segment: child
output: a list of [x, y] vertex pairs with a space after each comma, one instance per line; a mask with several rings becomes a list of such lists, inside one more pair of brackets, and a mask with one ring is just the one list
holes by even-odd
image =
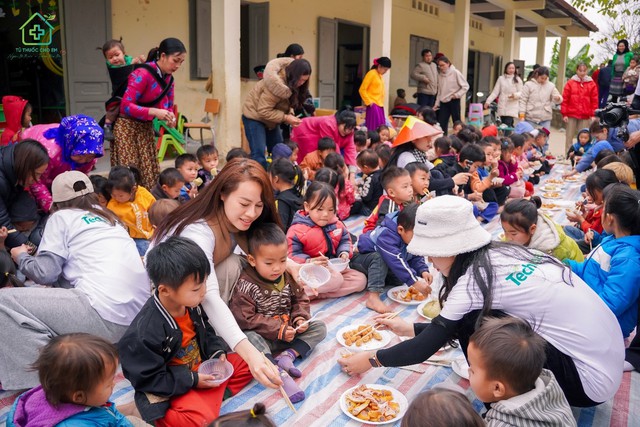
[[175, 160], [175, 168], [180, 172], [184, 179], [184, 184], [180, 191], [179, 202], [184, 203], [196, 197], [198, 193], [198, 187], [199, 181], [195, 181], [198, 176], [198, 162], [197, 157], [190, 153], [186, 153], [178, 156]]
[[637, 66], [638, 62], [638, 57], [634, 57], [630, 59], [628, 67], [623, 74], [622, 79], [624, 86], [624, 95], [631, 95], [635, 92], [637, 84], [638, 84], [639, 74]]
[[381, 141], [380, 136], [377, 131], [373, 130], [368, 130], [367, 135], [367, 146], [372, 149], [376, 150], [377, 147], [381, 145]]
[[178, 200], [182, 189], [185, 184], [185, 179], [180, 171], [175, 168], [167, 168], [160, 173], [158, 182], [155, 187], [151, 190], [151, 194], [155, 197], [156, 200], [167, 199], [171, 199]]
[[594, 206], [589, 207], [583, 203], [578, 203], [577, 210], [567, 210], [566, 216], [569, 221], [576, 223], [576, 225], [568, 225], [564, 226], [564, 230], [567, 235], [577, 241], [580, 248], [585, 255], [591, 251], [588, 244], [584, 242], [585, 233], [592, 230], [598, 233], [602, 233], [602, 223], [603, 191], [609, 185], [619, 182], [614, 172], [610, 170], [602, 169], [594, 172], [586, 178], [586, 190]]
[[511, 317], [502, 318], [486, 318], [478, 329], [471, 335], [468, 348], [469, 380], [471, 387], [478, 399], [486, 403], [491, 403], [491, 407], [485, 415], [485, 421], [488, 427], [495, 427], [507, 425], [555, 426], [559, 427], [576, 426], [576, 421], [564, 394], [552, 372], [543, 368], [546, 360], [547, 342], [522, 320]]
[[300, 168], [296, 166], [287, 158], [280, 158], [272, 162], [269, 169], [269, 175], [273, 188], [277, 191], [276, 198], [276, 206], [284, 231], [289, 228], [293, 220], [295, 213], [301, 209], [303, 204], [302, 195], [305, 185], [305, 181]]
[[[313, 181], [306, 191], [303, 207], [295, 216], [291, 226], [287, 232], [287, 236], [290, 258], [297, 263], [312, 263], [327, 266], [329, 259], [338, 258], [349, 260], [352, 256], [352, 244], [350, 235], [345, 225], [335, 216], [336, 206], [336, 198], [333, 187], [322, 182]], [[330, 298], [343, 296], [363, 290], [366, 284], [366, 278], [363, 273], [350, 269], [346, 269], [339, 273], [331, 269], [331, 278], [327, 283], [315, 289], [304, 287], [308, 295], [317, 295], [323, 298]]]
[[458, 120], [454, 122], [453, 123], [453, 129], [452, 127], [453, 132], [451, 132], [455, 135], [458, 135], [463, 129], [464, 128], [464, 124], [462, 121]]
[[4, 242], [9, 233], [7, 227], [1, 227], [0, 230], [0, 288], [11, 287], [24, 287], [24, 283], [16, 276], [16, 266], [10, 256], [4, 245]]
[[499, 176], [502, 180], [502, 185], [510, 187], [509, 198], [520, 198], [524, 197], [525, 191], [524, 181], [522, 180], [524, 172], [518, 165], [517, 161], [514, 157], [513, 154], [515, 147], [513, 143], [508, 138], [502, 143], [501, 157], [498, 163]]
[[370, 216], [365, 221], [363, 233], [371, 231], [376, 227], [382, 224], [385, 215], [398, 210], [402, 210], [404, 205], [413, 202], [413, 190], [411, 177], [409, 173], [406, 169], [390, 166], [381, 173], [381, 180], [382, 188], [387, 192], [379, 200], [378, 204]]
[[401, 422], [400, 427], [443, 427], [447, 426], [466, 427], [487, 427], [482, 418], [475, 410], [464, 394], [457, 391], [447, 389], [443, 387], [439, 388], [434, 387], [430, 390], [419, 394], [411, 403]]
[[397, 284], [403, 284], [407, 286], [416, 286], [418, 290], [427, 295], [431, 292], [430, 286], [432, 278], [424, 257], [411, 255], [407, 251], [407, 246], [412, 238], [418, 204], [413, 203], [408, 205], [401, 212], [394, 212], [386, 216], [380, 225], [373, 230], [360, 236], [358, 243], [358, 251], [362, 254], [377, 252], [381, 257], [388, 268], [389, 283]]
[[[113, 40], [106, 41], [102, 47], [102, 51], [108, 69], [119, 68], [134, 64], [141, 64], [145, 62], [145, 57], [141, 55], [135, 58], [125, 55], [125, 49], [122, 40]], [[108, 102], [104, 125], [104, 139], [108, 141], [113, 141], [113, 125], [119, 114], [120, 103], [112, 104]], [[111, 77], [112, 88], [115, 95], [119, 90], [121, 85], [126, 85], [126, 80], [122, 81], [122, 76], [117, 77], [113, 74]]]
[[219, 417], [213, 423], [208, 426], [211, 427], [256, 427], [260, 426], [267, 427], [277, 427], [269, 418], [266, 414], [266, 408], [264, 404], [260, 403], [256, 403], [250, 410], [241, 411], [229, 413]]
[[407, 104], [406, 97], [406, 93], [404, 89], [400, 88], [396, 90], [397, 96], [394, 102], [394, 107], [401, 105]]
[[634, 189], [638, 189], [635, 186], [635, 180], [633, 170], [628, 166], [624, 163], [620, 161], [615, 161], [602, 166], [602, 169], [606, 169], [611, 170], [615, 173], [618, 180]]
[[292, 151], [290, 147], [284, 143], [277, 143], [273, 148], [271, 154], [271, 160], [272, 162], [276, 160], [281, 158], [285, 158], [290, 159], [292, 156]]
[[[286, 270], [288, 248], [287, 239], [282, 229], [275, 224], [263, 224], [254, 228], [248, 240], [248, 262], [240, 276], [232, 294], [229, 307], [240, 327], [246, 334], [249, 341], [278, 367], [290, 400], [294, 403], [304, 400], [305, 394], [288, 376], [299, 378], [303, 374], [293, 363], [299, 357], [305, 359], [326, 336], [326, 325], [320, 321], [311, 321], [309, 301], [302, 286], [293, 280]], [[278, 356], [273, 359], [272, 352], [280, 352]]]
[[391, 138], [390, 131], [389, 127], [385, 125], [380, 125], [376, 130], [379, 136], [380, 140], [381, 143], [387, 145]]
[[155, 232], [158, 226], [162, 223], [168, 214], [180, 206], [180, 204], [177, 200], [168, 198], [158, 200], [153, 204], [149, 210], [149, 220]]
[[90, 175], [89, 178], [94, 188], [94, 191], [97, 197], [100, 204], [103, 208], [107, 208], [108, 203], [111, 199], [111, 195], [107, 189], [108, 185], [108, 179], [100, 175]]
[[616, 316], [620, 324], [623, 335], [626, 339], [637, 325], [640, 288], [640, 192], [631, 189], [624, 184], [613, 184], [604, 189], [604, 202], [602, 218], [603, 229], [608, 235], [589, 255], [585, 261], [571, 260], [567, 262], [573, 272], [579, 275], [603, 300]]
[[355, 202], [355, 191], [352, 183], [349, 177], [349, 171], [341, 154], [336, 153], [329, 153], [324, 160], [324, 166], [336, 171], [338, 175], [338, 185], [336, 188], [336, 194], [338, 201], [337, 215], [340, 220], [345, 220], [349, 217], [351, 208]]
[[[226, 354], [223, 341], [216, 335], [201, 305], [207, 290], [206, 281], [208, 275], [213, 273], [205, 252], [191, 240], [174, 236], [159, 244], [149, 251], [146, 260], [146, 269], [155, 288], [154, 293], [134, 319], [119, 343], [123, 372], [134, 388], [136, 406], [144, 420], [157, 426], [201, 426], [211, 422], [218, 416], [224, 394], [234, 395], [252, 380], [248, 365], [236, 354]], [[218, 386], [210, 385], [215, 376], [198, 372], [199, 364], [210, 359], [226, 360], [233, 365], [234, 371], [230, 379]]]
[[576, 142], [572, 144], [567, 153], [567, 157], [571, 160], [571, 165], [574, 166], [578, 162], [579, 162], [582, 156], [591, 149], [592, 145], [592, 140], [591, 135], [588, 128], [584, 128], [579, 131], [576, 138]]
[[137, 185], [136, 175], [140, 176], [137, 169], [124, 166], [115, 166], [109, 173], [107, 188], [111, 196], [107, 208], [118, 216], [121, 221], [127, 226], [130, 235], [135, 242], [140, 256], [144, 256], [149, 246], [149, 240], [153, 234], [153, 229], [149, 221], [148, 214], [148, 210], [155, 201], [155, 199], [147, 189], [141, 186]]
[[41, 350], [38, 358], [33, 366], [38, 372], [40, 385], [20, 395], [15, 401], [7, 417], [7, 425], [19, 427], [36, 426], [69, 426], [96, 425], [112, 427], [129, 427], [134, 425], [117, 410], [114, 403], [109, 400], [114, 388], [116, 374], [118, 366], [118, 356], [115, 346], [104, 339], [84, 333], [74, 333], [53, 337]]
[[291, 151], [291, 154], [289, 158], [293, 163], [293, 164], [298, 165], [297, 158], [299, 150], [299, 147], [297, 143], [293, 141], [289, 140], [284, 143]]
[[240, 147], [235, 147], [237, 148], [233, 148], [227, 152], [227, 154], [225, 158], [225, 162], [228, 163], [232, 160], [236, 158], [250, 158], [250, 155]]
[[534, 196], [529, 200], [514, 200], [505, 204], [504, 209], [500, 215], [500, 219], [506, 241], [512, 242], [541, 251], [554, 256], [560, 260], [569, 259], [581, 262], [584, 258], [575, 240], [567, 236], [561, 226], [552, 221], [549, 217], [538, 211], [541, 206], [540, 197]]
[[456, 153], [452, 153], [451, 141], [449, 137], [444, 137], [444, 136], [436, 139], [434, 143], [434, 153], [436, 158], [433, 162], [434, 167], [439, 165], [439, 164], [444, 162], [450, 167], [456, 163], [457, 159]]
[[196, 155], [198, 162], [201, 167], [197, 172], [197, 176], [203, 181], [198, 187], [198, 191], [200, 191], [214, 179], [218, 172], [219, 156], [218, 150], [214, 145], [206, 144], [198, 148]]
[[354, 143], [356, 148], [356, 152], [359, 153], [368, 148], [367, 138], [367, 134], [365, 132], [361, 131], [356, 131], [354, 134]]
[[591, 149], [585, 152], [580, 160], [576, 163], [574, 167], [569, 173], [563, 174], [563, 179], [583, 172], [591, 168], [596, 157], [604, 150], [609, 150], [613, 151], [613, 148], [607, 139], [609, 134], [609, 127], [601, 125], [598, 120], [594, 120], [589, 129], [591, 135], [596, 141], [591, 148]]
[[23, 128], [29, 127], [31, 125], [32, 105], [26, 100], [17, 96], [7, 95], [2, 98], [2, 104], [5, 117], [6, 126], [0, 137], [0, 146], [3, 146], [15, 143], [20, 139], [20, 134]]
[[411, 162], [404, 167], [409, 172], [412, 182], [412, 188], [416, 203], [421, 203], [431, 198], [429, 190], [430, 178], [430, 174], [427, 164], [420, 162]]
[[361, 185], [357, 186], [356, 200], [351, 211], [351, 215], [356, 215], [358, 214], [366, 216], [370, 215], [377, 205], [380, 198], [383, 194], [383, 190], [380, 179], [381, 173], [381, 169], [379, 163], [379, 158], [375, 151], [366, 148], [357, 155], [356, 162], [363, 174]]
[[300, 168], [308, 174], [308, 179], [313, 180], [318, 169], [322, 168], [325, 157], [329, 154], [336, 151], [336, 145], [333, 139], [326, 137], [322, 137], [318, 143], [318, 149], [307, 154], [300, 165]]
[[392, 151], [390, 147], [386, 145], [379, 145], [379, 146], [375, 148], [375, 151], [378, 156], [379, 160], [379, 166], [382, 170], [386, 167], [389, 162], [391, 158]]

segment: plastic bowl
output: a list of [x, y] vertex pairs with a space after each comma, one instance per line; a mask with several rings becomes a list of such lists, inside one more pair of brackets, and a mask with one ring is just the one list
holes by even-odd
[[349, 264], [349, 260], [344, 260], [341, 258], [334, 258], [329, 260], [329, 264], [328, 264], [330, 268], [337, 272], [341, 272], [346, 269]]
[[231, 377], [234, 371], [233, 365], [227, 361], [222, 361], [219, 359], [210, 359], [201, 363], [198, 369], [198, 373], [209, 375], [213, 375], [216, 380], [212, 381], [207, 382], [216, 386], [220, 385]]
[[322, 266], [313, 264], [304, 264], [300, 269], [300, 277], [306, 285], [312, 288], [317, 288], [327, 283], [330, 279], [331, 275], [330, 271], [326, 268]]

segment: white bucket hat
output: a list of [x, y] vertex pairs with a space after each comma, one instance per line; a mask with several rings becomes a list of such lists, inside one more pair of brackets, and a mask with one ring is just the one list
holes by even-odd
[[443, 257], [453, 256], [473, 251], [487, 245], [491, 240], [491, 235], [479, 223], [474, 216], [472, 203], [458, 196], [444, 195], [430, 200], [421, 205], [417, 210], [413, 237], [407, 248], [409, 253], [420, 256]]

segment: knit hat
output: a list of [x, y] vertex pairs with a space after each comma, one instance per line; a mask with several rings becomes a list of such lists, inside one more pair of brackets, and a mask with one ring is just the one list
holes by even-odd
[[88, 176], [79, 171], [68, 171], [59, 175], [53, 180], [52, 187], [52, 199], [54, 203], [59, 202], [65, 202], [84, 195], [95, 192], [93, 186]]
[[514, 133], [517, 134], [521, 134], [527, 132], [531, 133], [534, 129], [534, 128], [529, 122], [523, 121], [519, 121], [521, 122], [517, 123], [514, 129]]
[[548, 137], [550, 135], [550, 131], [547, 128], [543, 127], [538, 130], [541, 130], [539, 131], [543, 133]]
[[414, 116], [409, 116], [395, 138], [392, 146], [396, 147], [402, 144], [421, 138], [434, 136], [443, 134], [442, 130], [436, 128], [419, 119]]
[[481, 132], [483, 137], [490, 136], [497, 137], [498, 135], [498, 130], [496, 126], [494, 125], [491, 125], [484, 127]]
[[290, 158], [292, 154], [292, 151], [290, 147], [283, 143], [278, 143], [273, 147], [272, 152], [272, 160], [275, 160], [281, 158]]
[[476, 219], [473, 213], [473, 204], [467, 200], [457, 196], [444, 195], [430, 200], [421, 205], [417, 210], [413, 237], [407, 248], [409, 253], [420, 256], [443, 257], [453, 256], [474, 251], [490, 243], [492, 235], [484, 229]]

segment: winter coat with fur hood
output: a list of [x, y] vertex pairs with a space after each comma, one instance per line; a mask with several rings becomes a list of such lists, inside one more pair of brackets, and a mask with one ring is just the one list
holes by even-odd
[[596, 84], [591, 77], [587, 76], [582, 80], [575, 74], [565, 85], [562, 96], [563, 99], [561, 107], [562, 116], [580, 119], [589, 119], [593, 117], [598, 106], [598, 89]]

